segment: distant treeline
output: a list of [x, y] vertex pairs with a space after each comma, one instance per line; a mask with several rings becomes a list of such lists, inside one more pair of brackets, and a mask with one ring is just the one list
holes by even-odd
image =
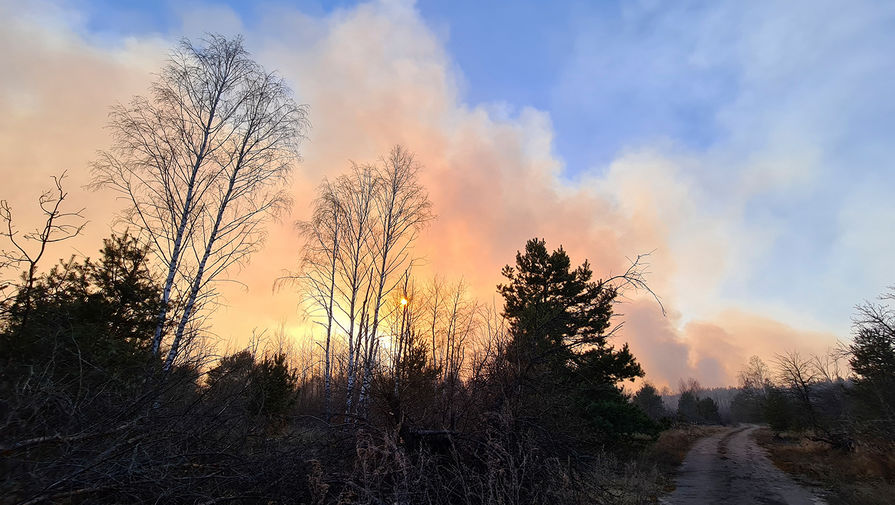
[[[654, 420], [667, 426], [676, 422], [689, 422], [699, 424], [759, 423], [768, 424], [776, 433], [791, 432], [802, 434], [812, 440], [824, 442], [836, 449], [851, 451], [859, 445], [866, 451], [881, 455], [892, 451], [895, 434], [895, 313], [887, 303], [894, 297], [886, 294], [880, 303], [867, 303], [859, 306], [853, 339], [827, 355], [803, 355], [796, 351], [776, 355], [770, 365], [757, 356], [751, 358], [739, 375], [739, 387], [704, 389], [693, 379], [681, 382], [679, 394], [666, 390], [661, 394], [649, 383], [644, 384], [632, 397], [632, 401]], [[844, 363], [852, 371], [843, 375]]]

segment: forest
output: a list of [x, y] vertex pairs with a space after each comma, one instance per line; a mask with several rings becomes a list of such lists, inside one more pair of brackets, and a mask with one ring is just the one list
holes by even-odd
[[[826, 356], [791, 350], [744, 363], [738, 386], [709, 390], [684, 379], [676, 392], [653, 386], [629, 346], [616, 337], [625, 320], [618, 306], [629, 292], [649, 296], [661, 307], [661, 297], [649, 287], [643, 254], [620, 274], [600, 279], [586, 260], [578, 263], [548, 237], [529, 239], [507, 261], [492, 304], [475, 299], [460, 279], [421, 277], [415, 243], [437, 214], [418, 175], [426, 167], [409, 146], [397, 145], [374, 160], [347, 163], [339, 176], [321, 181], [313, 195], [291, 195], [286, 189], [311, 126], [310, 107], [296, 103], [288, 84], [253, 60], [240, 39], [211, 35], [197, 44], [184, 39], [143, 95], [111, 107], [108, 144], [91, 165], [91, 190], [115, 194], [124, 207], [95, 257], [73, 256], [54, 262], [66, 241], [80, 234], [86, 224], [79, 210], [70, 208], [64, 172], [38, 199], [42, 223], [29, 233], [4, 199], [1, 209], [0, 297], [0, 503], [237, 503], [402, 504], [653, 503], [667, 490], [688, 447], [714, 426], [748, 423], [768, 425], [769, 444], [811, 442], [827, 454], [870, 461], [869, 477], [891, 486], [895, 478], [895, 292], [857, 306], [852, 334]], [[294, 228], [304, 241], [291, 269], [270, 284], [280, 294], [298, 297], [317, 338], [305, 343], [269, 335], [253, 338], [244, 348], [224, 353], [206, 337], [208, 319], [218, 300], [217, 284], [250, 259], [261, 260], [268, 223], [289, 218], [294, 198], [314, 211]]]

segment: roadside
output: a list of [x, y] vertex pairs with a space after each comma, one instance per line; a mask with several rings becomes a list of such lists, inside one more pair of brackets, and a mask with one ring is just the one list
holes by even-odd
[[776, 438], [770, 429], [763, 428], [756, 431], [755, 438], [759, 445], [766, 449], [775, 466], [803, 482], [822, 486], [827, 492], [825, 498], [830, 505], [883, 505], [892, 503], [895, 496], [895, 455], [890, 451], [870, 451], [859, 446], [852, 454], [830, 448], [826, 443], [808, 441], [805, 437], [785, 433]]

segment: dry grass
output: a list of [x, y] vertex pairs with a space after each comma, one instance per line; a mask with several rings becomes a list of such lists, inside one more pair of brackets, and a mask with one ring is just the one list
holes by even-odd
[[774, 464], [786, 472], [825, 487], [830, 493], [826, 500], [832, 505], [875, 505], [890, 504], [895, 493], [895, 454], [892, 447], [871, 447], [859, 445], [853, 453], [847, 453], [830, 448], [826, 443], [815, 442], [794, 434], [784, 434], [777, 438], [767, 428], [756, 432], [756, 441], [767, 450]]

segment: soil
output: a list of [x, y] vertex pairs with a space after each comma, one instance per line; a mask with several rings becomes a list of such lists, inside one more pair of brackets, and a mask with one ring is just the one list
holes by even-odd
[[766, 453], [754, 440], [753, 434], [759, 427], [751, 425], [732, 428], [698, 441], [688, 453], [679, 471], [674, 492], [659, 500], [664, 505], [742, 504], [783, 505], [826, 505], [817, 491], [802, 486], [772, 464]]

